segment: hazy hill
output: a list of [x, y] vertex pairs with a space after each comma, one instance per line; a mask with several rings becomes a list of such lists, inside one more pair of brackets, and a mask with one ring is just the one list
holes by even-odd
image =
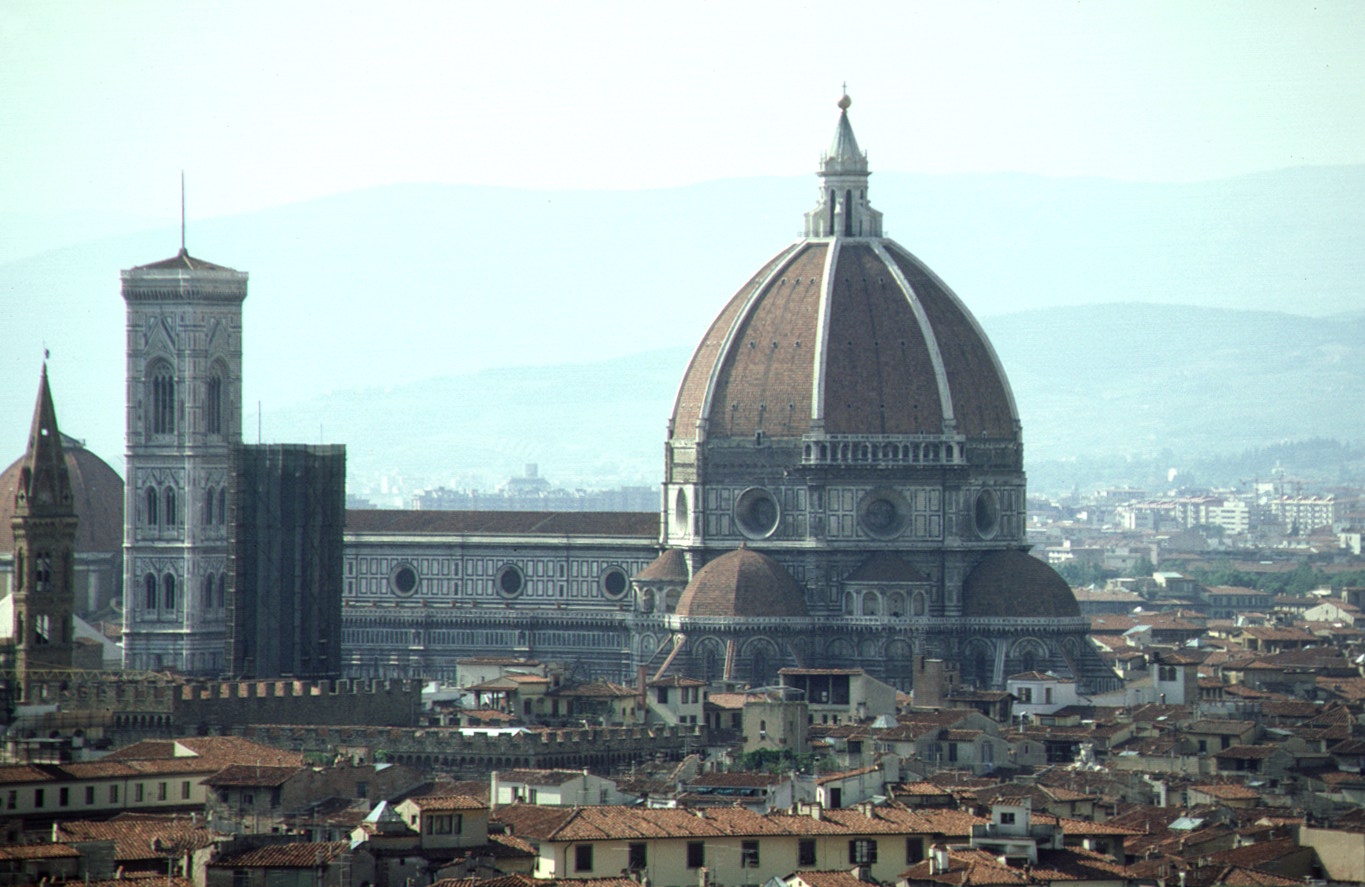
[[[1188, 307], [1131, 304], [1022, 312], [984, 321], [1011, 379], [1024, 423], [1027, 461], [1035, 489], [1055, 491], [1102, 480], [1145, 484], [1172, 467], [1188, 471], [1218, 456], [1314, 436], [1365, 442], [1365, 415], [1355, 407], [1365, 400], [1365, 314], [1324, 318]], [[607, 485], [659, 482], [665, 422], [690, 349], [676, 347], [589, 364], [502, 369], [406, 385], [339, 393], [264, 415], [272, 436], [305, 440], [323, 438], [348, 442], [356, 489], [382, 475], [401, 484], [491, 487], [533, 461], [553, 482]]]
[[[802, 214], [814, 201], [815, 176], [740, 180], [645, 192], [545, 192], [435, 185], [385, 187], [226, 218], [190, 222], [189, 245], [194, 254], [252, 273], [245, 319], [247, 426], [262, 401], [266, 439], [342, 440], [351, 444], [353, 465], [381, 464], [411, 475], [420, 471], [396, 457], [439, 431], [441, 420], [410, 387], [422, 379], [451, 379], [432, 401], [445, 411], [505, 384], [504, 405], [520, 390], [546, 392], [532, 412], [560, 417], [557, 451], [585, 449], [555, 480], [607, 484], [637, 459], [654, 482], [664, 420], [686, 353], [724, 302], [763, 261], [799, 234]], [[1076, 414], [1056, 389], [1085, 381], [1132, 415], [1132, 432], [1107, 444], [1148, 450], [1169, 436], [1177, 450], [1202, 444], [1202, 425], [1180, 418], [1222, 396], [1222, 379], [1247, 370], [1259, 379], [1253, 399], [1302, 422], [1276, 421], [1273, 435], [1293, 434], [1289, 424], [1327, 429], [1342, 420], [1332, 392], [1312, 393], [1259, 366], [1297, 338], [1297, 319], [1268, 320], [1249, 333], [1260, 346], [1244, 348], [1209, 315], [1119, 314], [1124, 335], [1105, 340], [1080, 306], [1119, 302], [1186, 304], [1327, 316], [1365, 303], [1365, 166], [1289, 170], [1216, 182], [1164, 185], [1003, 175], [937, 177], [877, 172], [872, 197], [886, 216], [888, 233], [922, 257], [987, 321], [1019, 390], [1032, 458], [1090, 438], [1094, 405]], [[0, 361], [0, 442], [17, 455], [27, 428], [43, 343], [53, 350], [52, 374], [61, 423], [117, 466], [122, 454], [124, 321], [117, 270], [174, 254], [178, 229], [134, 230], [146, 222], [130, 217], [126, 233], [0, 263], [0, 291], [10, 335]], [[390, 423], [373, 453], [369, 436], [347, 437], [348, 409], [329, 391], [389, 391], [358, 411]], [[480, 446], [494, 453], [540, 450], [517, 436], [526, 422], [479, 411]], [[1208, 342], [1253, 366], [1217, 365], [1179, 402], [1167, 398], [1172, 376], [1218, 357]], [[24, 231], [10, 255], [55, 242], [50, 220], [0, 217], [5, 230]], [[443, 477], [486, 468], [478, 448], [439, 454]], [[637, 393], [578, 406], [597, 372]], [[1246, 441], [1268, 433], [1263, 411], [1225, 402], [1253, 426], [1227, 432]], [[1024, 374], [1029, 361], [1059, 365], [1035, 401]], [[635, 404], [646, 414], [643, 433], [624, 430]], [[567, 423], [586, 418], [593, 430], [580, 442]], [[1147, 401], [1131, 400], [1134, 377], [1146, 380]], [[1085, 371], [1071, 374], [1070, 347], [1080, 348]], [[522, 367], [555, 366], [540, 382]], [[120, 221], [102, 218], [86, 230], [115, 229]], [[1050, 319], [1031, 311], [1071, 307]], [[1122, 376], [1125, 366], [1142, 366], [1141, 376]], [[1178, 362], [1165, 343], [1182, 342]]]

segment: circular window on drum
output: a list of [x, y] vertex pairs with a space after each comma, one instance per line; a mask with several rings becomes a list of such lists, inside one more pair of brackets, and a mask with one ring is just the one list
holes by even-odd
[[780, 512], [778, 502], [768, 490], [756, 487], [745, 490], [736, 501], [733, 514], [741, 532], [749, 538], [766, 538], [774, 532], [779, 524]]
[[404, 597], [413, 595], [417, 590], [419, 583], [419, 576], [414, 566], [409, 563], [399, 563], [391, 572], [389, 576], [389, 585], [393, 592]]
[[614, 600], [622, 598], [628, 589], [629, 585], [628, 578], [624, 570], [617, 565], [604, 570], [599, 579], [599, 587], [605, 596]]
[[514, 565], [508, 564], [501, 568], [495, 578], [495, 589], [499, 596], [508, 599], [519, 597], [523, 592], [525, 585], [524, 575], [520, 569]]
[[863, 496], [858, 505], [859, 524], [865, 533], [877, 539], [890, 539], [899, 536], [904, 530], [908, 522], [909, 506], [905, 498], [895, 490], [879, 488], [870, 491]]
[[978, 494], [975, 500], [973, 512], [973, 524], [978, 537], [982, 539], [991, 539], [996, 535], [999, 525], [1000, 518], [998, 501], [993, 491], [989, 489], [983, 489]]

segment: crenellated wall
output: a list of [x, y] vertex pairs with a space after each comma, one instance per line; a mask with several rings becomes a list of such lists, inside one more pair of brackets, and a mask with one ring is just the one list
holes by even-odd
[[301, 681], [285, 680], [193, 683], [182, 686], [174, 704], [174, 722], [181, 728], [205, 727], [210, 729], [241, 724], [296, 724], [333, 725], [362, 723], [392, 727], [415, 726], [420, 709], [420, 683], [411, 681], [373, 680]]
[[350, 758], [357, 762], [386, 761], [473, 778], [485, 778], [490, 769], [591, 769], [603, 772], [619, 770], [641, 761], [659, 759], [678, 760], [701, 745], [704, 737], [696, 727], [596, 727], [514, 733], [466, 733], [457, 728], [392, 729], [354, 726], [314, 728], [310, 726], [271, 726], [257, 725], [222, 731], [279, 748]]
[[164, 676], [129, 676], [95, 672], [75, 673], [44, 673], [36, 686], [35, 697], [50, 703], [59, 703], [65, 712], [108, 712], [111, 721], [104, 733], [117, 743], [152, 737], [167, 738], [195, 733], [218, 732], [244, 724], [302, 724], [330, 725], [359, 724], [387, 727], [411, 727], [419, 723], [421, 683], [392, 679], [366, 679], [323, 681], [274, 680], [264, 681], [185, 681]]

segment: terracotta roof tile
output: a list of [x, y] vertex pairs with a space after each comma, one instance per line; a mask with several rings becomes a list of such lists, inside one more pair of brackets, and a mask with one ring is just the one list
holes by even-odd
[[487, 804], [475, 798], [466, 796], [453, 796], [429, 795], [409, 798], [410, 801], [424, 811], [484, 810], [488, 808]]
[[204, 780], [203, 785], [215, 787], [245, 786], [250, 787], [275, 787], [283, 785], [293, 776], [304, 771], [299, 767], [262, 767], [238, 764], [226, 767]]
[[535, 785], [561, 785], [583, 777], [584, 773], [580, 770], [534, 769], [514, 769], [498, 771], [498, 782], [503, 783], [525, 783]]
[[4, 846], [0, 846], [0, 860], [14, 861], [66, 858], [80, 858], [82, 854], [76, 848], [63, 844], [52, 844], [24, 844]]
[[803, 870], [796, 873], [792, 878], [797, 879], [810, 887], [869, 887], [867, 882], [848, 870]]
[[301, 842], [260, 847], [222, 856], [210, 864], [208, 868], [315, 868], [332, 862], [350, 849], [349, 841], [329, 842]]
[[115, 845], [115, 861], [121, 863], [165, 858], [165, 854], [151, 849], [155, 842], [175, 846], [201, 848], [209, 846], [215, 839], [214, 834], [201, 823], [184, 817], [143, 814], [123, 814], [106, 821], [89, 821], [75, 820], [63, 822], [54, 826], [54, 839], [62, 844], [111, 839]]

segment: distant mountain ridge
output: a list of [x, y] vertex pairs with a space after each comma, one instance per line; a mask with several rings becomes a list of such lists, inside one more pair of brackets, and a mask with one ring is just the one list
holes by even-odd
[[[252, 274], [245, 314], [245, 427], [251, 429], [259, 402], [270, 439], [341, 440], [348, 422], [340, 405], [302, 428], [289, 414], [327, 400], [327, 393], [368, 388], [403, 391], [421, 380], [460, 378], [497, 388], [497, 367], [618, 365], [654, 393], [625, 398], [648, 412], [649, 431], [640, 438], [651, 479], [682, 360], [726, 300], [765, 260], [798, 236], [803, 212], [815, 203], [814, 176], [746, 179], [645, 192], [552, 192], [439, 185], [389, 186], [189, 225], [190, 252]], [[1093, 374], [1100, 363], [1142, 365], [1153, 405], [1130, 404], [1140, 422], [1128, 443], [1146, 449], [1171, 436], [1177, 448], [1202, 445], [1201, 431], [1180, 420], [1198, 400], [1192, 393], [1174, 410], [1154, 404], [1176, 374], [1163, 344], [1169, 333], [1186, 344], [1181, 361], [1216, 361], [1204, 343], [1138, 315], [1119, 318], [1146, 338], [1095, 339], [1081, 305], [1119, 302], [1185, 304], [1330, 315], [1365, 302], [1365, 166], [1285, 170], [1215, 182], [1162, 185], [1008, 175], [928, 176], [878, 171], [873, 180], [872, 202], [885, 213], [887, 233], [925, 260], [985, 322], [1020, 393], [1030, 454], [1055, 452], [1040, 424], [1073, 421], [1061, 392], [1075, 381], [1058, 365], [1036, 398], [1027, 397], [1026, 363], [1050, 367], [1069, 358], [1056, 344], [1061, 324]], [[23, 332], [0, 358], [0, 422], [16, 455], [22, 448], [44, 343], [53, 350], [51, 370], [62, 426], [120, 468], [123, 430], [124, 319], [117, 271], [174, 254], [180, 232], [164, 228], [109, 237], [0, 264], [0, 288], [8, 324]], [[1330, 392], [1303, 392], [1256, 367], [1263, 391], [1287, 398], [1302, 421], [1275, 420], [1276, 433], [1295, 424], [1326, 428], [1343, 424]], [[635, 472], [613, 466], [639, 458], [614, 449], [617, 434], [582, 444], [596, 454], [556, 481], [601, 484]], [[1286, 352], [1275, 335], [1306, 319], [1288, 315], [1249, 331], [1263, 348]], [[401, 448], [392, 432], [376, 454], [363, 453], [364, 437], [351, 441], [352, 465], [382, 462]], [[519, 427], [485, 426], [491, 452], [503, 452]], [[616, 426], [627, 403], [610, 403], [596, 419], [598, 433]], [[561, 389], [549, 388], [542, 412], [573, 414]], [[1327, 377], [1334, 373], [1330, 350], [1300, 354]], [[1102, 389], [1121, 404], [1137, 383], [1131, 375]], [[428, 418], [410, 408], [395, 418], [420, 435]], [[1246, 409], [1241, 419], [1257, 423], [1237, 439], [1254, 439], [1266, 412]], [[1031, 308], [1082, 311], [1035, 322]], [[1182, 318], [1175, 324], [1222, 342], [1219, 333]], [[440, 476], [467, 470], [464, 458], [446, 458]], [[1228, 373], [1212, 365], [1204, 399]], [[1086, 440], [1080, 426], [1056, 433], [1061, 440]], [[658, 365], [639, 354], [667, 354]]]
[[[982, 321], [1008, 373], [1023, 420], [1026, 462], [1036, 489], [1067, 488], [1105, 463], [1186, 467], [1206, 457], [1313, 437], [1365, 442], [1365, 414], [1354, 407], [1365, 402], [1365, 312], [1328, 318], [1180, 306], [1121, 304], [1019, 312]], [[356, 490], [382, 476], [409, 489], [432, 486], [492, 488], [531, 461], [555, 484], [601, 487], [659, 483], [666, 423], [690, 348], [668, 348], [595, 363], [499, 369], [389, 388], [339, 392], [264, 415], [271, 438], [305, 439], [323, 425], [326, 439], [347, 442]]]

